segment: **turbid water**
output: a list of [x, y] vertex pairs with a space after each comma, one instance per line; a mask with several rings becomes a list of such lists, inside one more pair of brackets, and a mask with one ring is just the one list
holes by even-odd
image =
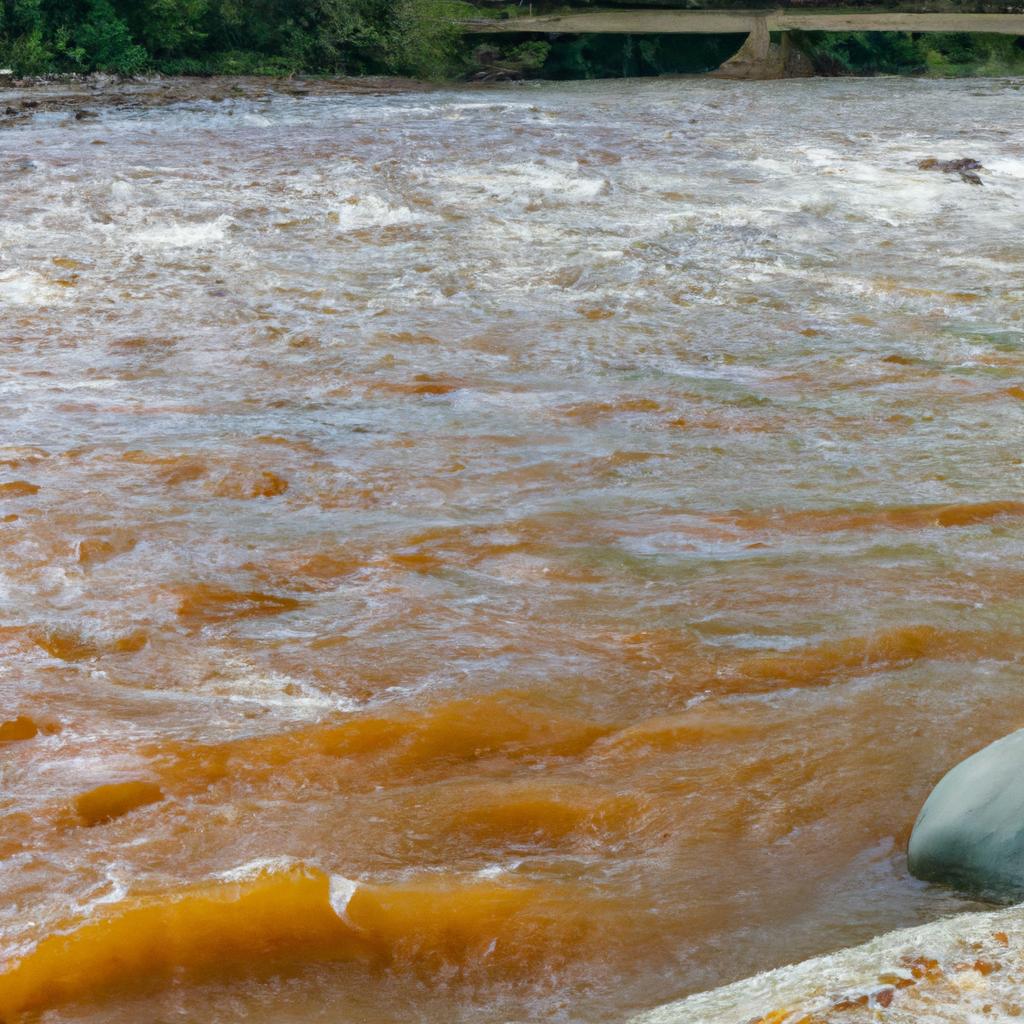
[[[813, 81], [756, 84], [661, 80], [384, 95], [195, 99], [155, 110], [41, 111], [0, 133], [0, 530], [0, 694], [0, 1018], [43, 1010], [46, 1021], [385, 1022], [615, 1021], [679, 997], [976, 906], [907, 876], [904, 848], [915, 815], [935, 779], [965, 755], [1022, 724], [1024, 341], [1024, 154], [1018, 82]], [[982, 161], [982, 187], [916, 164], [965, 156]]]

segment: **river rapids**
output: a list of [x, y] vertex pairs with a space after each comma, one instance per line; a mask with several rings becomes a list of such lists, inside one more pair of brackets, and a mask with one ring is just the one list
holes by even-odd
[[[32, 107], [0, 132], [0, 1019], [127, 1024], [138, 1020], [326, 1024], [616, 1022], [785, 964], [829, 954], [783, 977], [674, 1003], [658, 1021], [990, 1020], [1021, 1013], [1021, 915], [952, 917], [982, 907], [907, 876], [905, 841], [927, 791], [954, 762], [1023, 724], [1024, 156], [1019, 83], [1008, 81], [817, 80], [750, 84], [666, 79], [381, 93], [227, 89], [148, 110], [129, 104], [82, 112]], [[981, 187], [919, 162], [976, 158]], [[40, 92], [7, 90], [0, 101], [17, 106]], [[864, 951], [835, 952], [916, 925]]]

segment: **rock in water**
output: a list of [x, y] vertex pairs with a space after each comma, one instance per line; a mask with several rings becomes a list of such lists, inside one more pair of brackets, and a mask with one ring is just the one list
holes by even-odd
[[951, 160], [941, 161], [935, 158], [928, 158], [918, 162], [917, 167], [923, 170], [936, 170], [944, 173], [957, 174], [966, 183], [974, 185], [983, 185], [983, 181], [975, 171], [984, 170], [981, 163], [973, 158], [962, 158]]
[[908, 863], [910, 872], [919, 879], [945, 884], [980, 897], [1009, 902], [1024, 899], [1024, 730], [1019, 730], [985, 747], [949, 771], [934, 788], [918, 816], [909, 842]]

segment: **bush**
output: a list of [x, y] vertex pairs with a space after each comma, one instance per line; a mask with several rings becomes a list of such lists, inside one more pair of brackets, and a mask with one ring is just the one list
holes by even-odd
[[35, 28], [25, 35], [19, 37], [5, 46], [0, 47], [0, 63], [11, 68], [17, 75], [39, 75], [52, 70], [54, 55], [44, 42], [43, 31], [39, 28]]
[[159, 61], [155, 63], [155, 70], [164, 75], [187, 77], [207, 77], [216, 73], [214, 66], [208, 58], [201, 59], [197, 58], [186, 57]]
[[286, 77], [300, 69], [295, 62], [285, 57], [272, 57], [261, 53], [249, 51], [230, 51], [232, 52], [210, 55], [209, 66], [212, 74], [239, 76], [253, 76]]
[[513, 60], [521, 67], [524, 72], [541, 70], [546, 62], [550, 54], [551, 46], [548, 42], [534, 40], [519, 45], [513, 48], [510, 55]]

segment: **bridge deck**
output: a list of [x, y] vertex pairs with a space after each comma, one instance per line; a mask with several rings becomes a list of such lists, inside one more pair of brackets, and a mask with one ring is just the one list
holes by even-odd
[[978, 32], [1024, 36], [1024, 14], [868, 12], [793, 11], [795, 10], [614, 10], [466, 22], [466, 31], [475, 33], [516, 32], [623, 34], [667, 33], [749, 33], [762, 18], [770, 31], [888, 31], [911, 32]]

